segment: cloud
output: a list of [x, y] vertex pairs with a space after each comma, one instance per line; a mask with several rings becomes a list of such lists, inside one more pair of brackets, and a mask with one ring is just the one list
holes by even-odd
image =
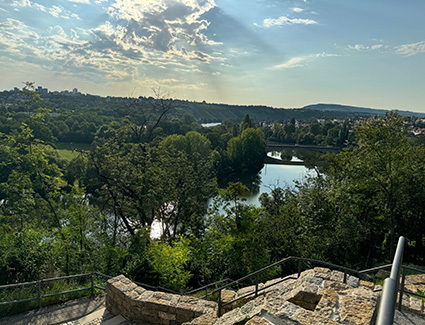
[[413, 56], [421, 53], [425, 53], [425, 41], [421, 41], [416, 43], [406, 44], [399, 46], [396, 48], [396, 52], [399, 54], [407, 56]]
[[304, 12], [302, 11], [306, 10], [298, 7], [296, 7], [292, 8], [293, 11], [297, 13]]
[[306, 60], [305, 58], [301, 57], [294, 57], [296, 58], [292, 58], [285, 62], [271, 67], [272, 70], [279, 70], [297, 67], [302, 66], [302, 64], [301, 63]]
[[35, 4], [32, 4], [32, 6], [40, 10], [40, 11], [47, 12], [47, 8], [44, 6], [37, 3], [33, 3]]
[[360, 51], [377, 50], [384, 48], [384, 45], [382, 44], [364, 45], [360, 44], [357, 44], [353, 45], [348, 45], [349, 50]]
[[142, 1], [126, 0], [117, 0], [113, 5], [109, 7], [108, 11], [111, 16], [119, 20], [123, 20], [127, 24], [119, 26], [126, 28], [128, 40], [137, 43], [143, 42], [145, 46], [149, 46], [153, 50], [166, 52], [174, 47], [181, 48], [183, 44], [188, 51], [188, 47], [194, 47], [204, 45], [214, 45], [221, 44], [210, 39], [203, 33], [209, 27], [209, 21], [200, 18], [204, 14], [216, 6], [213, 0], [146, 0]]
[[57, 18], [58, 18], [63, 11], [63, 8], [60, 6], [54, 6], [50, 8], [49, 9], [49, 13], [53, 16]]
[[78, 15], [69, 11], [64, 9], [62, 6], [58, 6], [54, 5], [48, 9], [48, 11], [53, 17], [58, 18], [68, 19], [72, 18], [76, 19], [80, 19]]
[[31, 6], [31, 2], [28, 0], [12, 0], [12, 2], [11, 6], [16, 7], [22, 7]]
[[285, 16], [282, 16], [276, 19], [268, 18], [263, 20], [263, 27], [269, 28], [269, 27], [286, 25], [301, 24], [306, 25], [310, 25], [317, 24], [317, 21], [310, 19], [304, 19], [294, 18], [292, 19]]
[[292, 58], [283, 63], [270, 67], [269, 70], [280, 70], [299, 67], [303, 66], [309, 62], [311, 62], [319, 58], [330, 57], [335, 57], [339, 56], [338, 54], [318, 53], [319, 54], [315, 54]]
[[[17, 20], [9, 19], [5, 22], [0, 23], [0, 45], [10, 57], [14, 56], [20, 60], [49, 67], [59, 67], [56, 72], [78, 75], [83, 72], [93, 80], [100, 80], [99, 76], [113, 80], [133, 80], [148, 69], [171, 69], [167, 71], [198, 73], [200, 65], [223, 60], [221, 51], [216, 51], [217, 45], [222, 44], [206, 36], [210, 23], [203, 15], [216, 6], [214, 0], [116, 0], [107, 2], [106, 13], [110, 16], [100, 24], [90, 29], [75, 28], [70, 30], [59, 20], [39, 34], [35, 33], [35, 29]], [[76, 14], [66, 9], [65, 5], [54, 4], [50, 8], [27, 1], [33, 8], [45, 12], [58, 19], [80, 19]], [[94, 2], [88, 0], [69, 0], [69, 2], [87, 3]], [[15, 2], [21, 5], [27, 2], [20, 0]], [[200, 86], [188, 84], [188, 89]], [[95, 0], [96, 4], [105, 1]]]

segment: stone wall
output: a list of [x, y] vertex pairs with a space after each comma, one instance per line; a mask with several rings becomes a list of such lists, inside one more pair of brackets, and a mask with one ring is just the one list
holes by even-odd
[[112, 313], [116, 315], [120, 314], [129, 319], [154, 324], [181, 324], [191, 321], [196, 318], [201, 319], [215, 318], [217, 311], [217, 303], [195, 298], [173, 294], [146, 290], [136, 285], [130, 280], [122, 275], [108, 280], [106, 288], [106, 308]]

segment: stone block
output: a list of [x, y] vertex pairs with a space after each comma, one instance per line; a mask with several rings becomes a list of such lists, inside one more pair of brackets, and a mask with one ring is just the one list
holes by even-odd
[[270, 322], [266, 319], [262, 317], [258, 316], [255, 316], [249, 320], [246, 324], [247, 325], [271, 325], [274, 324]]
[[417, 313], [423, 314], [424, 312], [424, 304], [423, 300], [417, 297], [412, 297], [414, 296], [410, 297], [409, 309]]
[[374, 286], [373, 282], [362, 280], [360, 280], [360, 286], [365, 287], [369, 289], [373, 290]]
[[165, 320], [174, 321], [176, 320], [176, 314], [174, 313], [168, 313], [160, 311], [158, 311], [158, 317]]

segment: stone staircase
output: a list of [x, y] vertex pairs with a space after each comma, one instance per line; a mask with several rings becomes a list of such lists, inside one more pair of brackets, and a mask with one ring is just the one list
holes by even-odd
[[[146, 324], [227, 325], [244, 324], [248, 325], [289, 324], [335, 324], [360, 325], [373, 324], [375, 316], [375, 310], [382, 288], [353, 276], [347, 276], [347, 284], [343, 283], [344, 273], [337, 271], [333, 271], [327, 268], [316, 267], [316, 268], [302, 272], [298, 278], [296, 274], [283, 278], [279, 278], [259, 285], [259, 288], [267, 288], [255, 298], [255, 286], [246, 287], [236, 291], [223, 289], [222, 294], [222, 303], [230, 302], [239, 297], [245, 298], [228, 306], [221, 317], [217, 318], [217, 303], [204, 301], [199, 299], [162, 293], [149, 292], [138, 287], [122, 276], [111, 280], [107, 288], [107, 305], [114, 305], [113, 312], [122, 314], [128, 318], [141, 320]], [[403, 301], [404, 311], [396, 316], [397, 324], [425, 324], [425, 318], [422, 300], [406, 296]], [[413, 276], [406, 278], [406, 287], [413, 292], [425, 285], [425, 275], [423, 276]], [[415, 319], [415, 323], [409, 323], [405, 319]], [[149, 316], [149, 319], [143, 316], [143, 312]], [[415, 299], [415, 305], [411, 302]]]

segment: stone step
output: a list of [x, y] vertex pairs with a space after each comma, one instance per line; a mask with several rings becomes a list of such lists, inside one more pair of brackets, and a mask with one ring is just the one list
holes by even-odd
[[121, 324], [127, 320], [121, 315], [118, 315], [106, 321], [101, 323], [101, 325], [117, 325]]
[[107, 308], [103, 307], [99, 309], [77, 320], [78, 324], [87, 324], [92, 322], [97, 319], [102, 318]]

